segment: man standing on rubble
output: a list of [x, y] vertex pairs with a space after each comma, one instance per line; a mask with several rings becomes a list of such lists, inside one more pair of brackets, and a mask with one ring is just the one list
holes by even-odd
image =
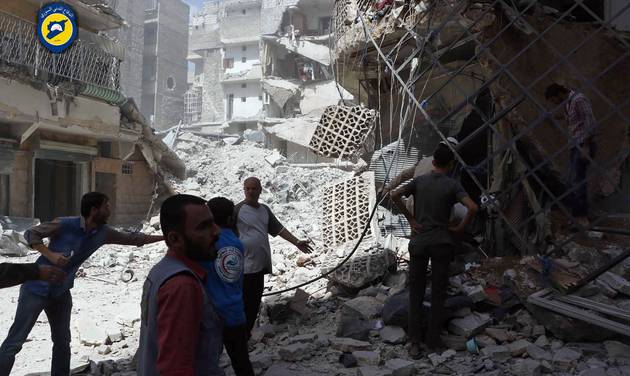
[[204, 287], [207, 275], [200, 263], [214, 260], [217, 254], [215, 246], [220, 230], [214, 221], [213, 215], [203, 199], [195, 196], [180, 194], [169, 197], [162, 205], [160, 212], [160, 224], [168, 250], [166, 254], [151, 270], [144, 284], [141, 306], [141, 324], [140, 343], [138, 353], [138, 376], [171, 375], [191, 376], [195, 375], [224, 376], [223, 369], [217, 364], [223, 348], [221, 334], [222, 327], [220, 318]]
[[[439, 144], [433, 155], [433, 170], [429, 173], [417, 177], [391, 194], [392, 199], [408, 220], [416, 234], [409, 243], [410, 264], [409, 269], [410, 286], [409, 295], [410, 302], [408, 332], [411, 344], [409, 355], [415, 358], [420, 357], [421, 327], [421, 309], [425, 295], [427, 267], [430, 259], [432, 276], [431, 311], [425, 343], [431, 350], [442, 347], [440, 336], [444, 315], [444, 308], [448, 279], [448, 268], [453, 256], [456, 236], [461, 236], [465, 229], [472, 221], [479, 208], [463, 189], [460, 183], [448, 176], [454, 165], [454, 154], [447, 145]], [[452, 206], [459, 201], [468, 209], [462, 221], [455, 227], [449, 227], [449, 219]], [[412, 215], [402, 202], [401, 196], [414, 196], [414, 214]]]
[[244, 277], [243, 284], [243, 296], [248, 334], [250, 336], [260, 308], [264, 286], [264, 275], [272, 272], [271, 250], [268, 235], [279, 236], [288, 241], [304, 253], [311, 253], [312, 249], [307, 240], [299, 240], [284, 227], [278, 220], [267, 205], [259, 203], [259, 199], [262, 189], [260, 180], [255, 177], [249, 177], [244, 182], [245, 200], [236, 205], [234, 215], [240, 239], [245, 247]]
[[[50, 325], [53, 345], [51, 376], [67, 376], [70, 371], [70, 343], [71, 339], [70, 324], [72, 301], [70, 290], [73, 286], [76, 273], [82, 263], [104, 244], [115, 244], [140, 246], [162, 240], [162, 236], [151, 236], [140, 233], [124, 233], [116, 231], [106, 224], [111, 212], [109, 201], [106, 195], [98, 192], [92, 192], [84, 195], [81, 200], [81, 216], [60, 218], [34, 227], [26, 231], [24, 236], [30, 246], [42, 254], [36, 261], [38, 265], [56, 266], [67, 274], [61, 283], [55, 285], [45, 281], [30, 281], [21, 286], [17, 309], [14, 321], [5, 340], [0, 347], [0, 376], [8, 376], [13, 366], [16, 354], [20, 351], [41, 312], [45, 311]], [[43, 242], [44, 237], [51, 239], [48, 248]]]
[[222, 229], [216, 244], [217, 256], [215, 261], [206, 261], [201, 263], [208, 275], [206, 286], [209, 295], [224, 323], [223, 332], [223, 343], [230, 359], [236, 376], [255, 376], [249, 357], [248, 346], [248, 334], [243, 299], [243, 271], [244, 247], [233, 229], [234, 202], [221, 196], [210, 199], [207, 204], [213, 215], [215, 222]]
[[570, 167], [568, 187], [573, 190], [569, 196], [569, 203], [575, 222], [571, 229], [588, 229], [590, 225], [587, 217], [588, 213], [588, 193], [587, 172], [590, 161], [594, 158], [596, 151], [596, 146], [594, 138], [594, 132], [597, 125], [589, 99], [583, 94], [556, 83], [554, 83], [547, 87], [545, 94], [546, 99], [557, 106], [564, 103], [565, 117], [568, 126], [570, 150]]

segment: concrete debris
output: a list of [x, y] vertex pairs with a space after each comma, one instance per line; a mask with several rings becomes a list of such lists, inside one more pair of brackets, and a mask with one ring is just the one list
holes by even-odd
[[528, 341], [524, 339], [520, 339], [507, 345], [513, 356], [520, 356], [526, 353], [528, 348], [532, 345], [531, 342]]
[[510, 370], [513, 375], [520, 376], [538, 376], [542, 374], [542, 366], [540, 362], [532, 359], [518, 359], [510, 368]]
[[485, 333], [494, 339], [500, 342], [506, 342], [510, 339], [510, 335], [509, 335], [507, 330], [506, 329], [496, 328], [492, 328], [490, 327], [485, 329]]
[[22, 257], [27, 255], [30, 249], [30, 248], [25, 245], [26, 241], [24, 240], [22, 235], [17, 232], [13, 230], [0, 231], [0, 255], [15, 257]]
[[620, 342], [616, 341], [605, 341], [604, 343], [609, 359], [622, 358], [630, 358], [630, 346]]
[[388, 369], [384, 369], [374, 366], [366, 366], [364, 367], [360, 367], [358, 370], [357, 375], [360, 376], [392, 376], [393, 372], [392, 371]]
[[269, 368], [272, 364], [273, 362], [273, 358], [271, 354], [265, 353], [259, 353], [255, 354], [250, 354], [249, 358], [253, 368], [256, 369], [265, 369]]
[[262, 80], [262, 84], [263, 90], [270, 95], [273, 100], [277, 103], [280, 108], [284, 107], [287, 102], [296, 95], [300, 92], [298, 84], [287, 80], [271, 77], [267, 77]]
[[511, 353], [510, 349], [506, 346], [500, 345], [492, 346], [486, 347], [481, 350], [481, 354], [491, 359], [496, 362], [504, 362], [511, 358]]
[[352, 368], [358, 366], [358, 361], [352, 354], [344, 353], [340, 355], [340, 357], [339, 362], [346, 368]]
[[456, 335], [467, 337], [467, 338], [473, 336], [481, 331], [488, 325], [492, 322], [492, 318], [488, 314], [484, 313], [479, 313], [475, 312], [470, 315], [463, 318], [458, 318], [451, 320], [448, 326], [449, 331]]
[[288, 50], [308, 58], [326, 66], [330, 65], [330, 51], [327, 46], [314, 43], [303, 39], [299, 40], [293, 40], [288, 37], [282, 37], [277, 40], [278, 43], [282, 45]]
[[280, 358], [284, 360], [289, 362], [293, 362], [301, 360], [310, 356], [310, 353], [312, 349], [310, 344], [304, 343], [296, 343], [282, 347], [277, 351]]
[[542, 349], [542, 348], [534, 344], [532, 344], [527, 347], [526, 351], [529, 356], [533, 359], [538, 360], [543, 360], [552, 361], [553, 358], [551, 353]]
[[381, 361], [381, 357], [379, 353], [374, 351], [355, 351], [351, 353], [357, 361], [359, 366], [371, 366], [369, 365], [378, 366]]
[[371, 345], [369, 342], [361, 341], [348, 338], [333, 337], [330, 340], [331, 347], [336, 350], [344, 352], [349, 352], [365, 350], [370, 349]]
[[85, 317], [81, 317], [76, 321], [75, 326], [79, 334], [80, 342], [87, 346], [99, 346], [106, 343], [108, 335], [104, 329], [100, 327], [97, 323]]
[[571, 370], [577, 365], [577, 361], [582, 357], [582, 353], [576, 350], [564, 347], [554, 352], [553, 359], [553, 365], [565, 371]]
[[[366, 246], [363, 242], [350, 259], [350, 260], [330, 274], [326, 277], [332, 281], [351, 289], [359, 289], [387, 274], [389, 270], [395, 263], [396, 258], [394, 252], [377, 247], [373, 247], [369, 246], [370, 241], [368, 238]], [[321, 273], [327, 273], [337, 266], [338, 261], [330, 260], [322, 262]], [[345, 247], [341, 253], [342, 257], [351, 251], [350, 243]]]
[[403, 344], [406, 340], [406, 336], [405, 332], [402, 328], [394, 326], [386, 326], [381, 329], [379, 333], [381, 338], [385, 343], [396, 344]]
[[385, 367], [392, 371], [392, 376], [410, 376], [416, 374], [416, 364], [412, 361], [407, 360], [399, 358], [395, 358], [389, 360], [385, 362]]
[[598, 281], [602, 282], [609, 286], [615, 290], [626, 295], [630, 295], [630, 282], [624, 278], [618, 275], [611, 272], [606, 272], [599, 277]]

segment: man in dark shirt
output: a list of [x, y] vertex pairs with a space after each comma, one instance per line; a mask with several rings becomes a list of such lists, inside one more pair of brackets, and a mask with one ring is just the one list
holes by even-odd
[[[448, 267], [453, 255], [456, 242], [454, 236], [460, 236], [472, 221], [478, 209], [476, 205], [457, 181], [448, 176], [454, 165], [454, 155], [447, 145], [440, 144], [435, 151], [433, 157], [434, 168], [432, 172], [417, 177], [409, 183], [393, 192], [391, 198], [408, 220], [415, 234], [409, 244], [410, 263], [409, 270], [410, 285], [409, 296], [410, 301], [408, 334], [411, 342], [410, 355], [415, 358], [420, 357], [421, 325], [420, 315], [425, 293], [427, 267], [430, 259], [432, 272], [431, 313], [425, 343], [429, 348], [434, 349], [441, 347], [440, 335], [444, 311], [448, 278]], [[452, 206], [459, 201], [469, 209], [463, 220], [455, 227], [450, 227], [449, 222]], [[402, 202], [401, 196], [414, 195], [414, 215], [410, 213]]]
[[64, 279], [66, 274], [60, 269], [51, 266], [43, 265], [39, 265], [36, 263], [21, 264], [3, 263], [0, 266], [0, 288], [4, 288], [18, 285], [31, 280], [40, 280], [55, 283], [59, 283]]

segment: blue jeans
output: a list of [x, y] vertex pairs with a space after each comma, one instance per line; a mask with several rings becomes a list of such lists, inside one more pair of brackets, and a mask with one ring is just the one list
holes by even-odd
[[51, 369], [51, 376], [68, 376], [70, 371], [70, 344], [71, 340], [70, 323], [72, 300], [71, 293], [67, 291], [60, 296], [53, 298], [40, 296], [32, 293], [22, 286], [20, 290], [18, 305], [14, 321], [5, 340], [0, 347], [0, 376], [9, 376], [14, 363], [16, 354], [20, 351], [41, 312], [45, 310], [51, 329], [51, 336], [53, 343], [53, 351]]

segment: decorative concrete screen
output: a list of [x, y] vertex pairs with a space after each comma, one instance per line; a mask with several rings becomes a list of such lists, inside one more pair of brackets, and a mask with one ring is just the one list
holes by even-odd
[[[337, 248], [347, 243], [358, 239], [369, 219], [370, 213], [375, 204], [374, 174], [369, 171], [359, 176], [325, 186], [323, 194], [323, 217], [322, 230], [324, 243], [327, 248]], [[365, 237], [375, 237], [378, 233], [375, 220], [373, 220]]]
[[[360, 288], [368, 284], [378, 278], [386, 274], [390, 268], [394, 266], [396, 262], [396, 256], [392, 251], [362, 243], [352, 258], [338, 269], [328, 275], [328, 279], [347, 287], [352, 288]], [[331, 260], [321, 266], [321, 272], [324, 273], [331, 271], [337, 264], [337, 260]]]
[[310, 148], [317, 154], [324, 157], [333, 158], [349, 158], [356, 154], [364, 144], [374, 127], [377, 115], [376, 111], [356, 106], [352, 107], [346, 106], [328, 106], [325, 110], [315, 131], [309, 144]]

